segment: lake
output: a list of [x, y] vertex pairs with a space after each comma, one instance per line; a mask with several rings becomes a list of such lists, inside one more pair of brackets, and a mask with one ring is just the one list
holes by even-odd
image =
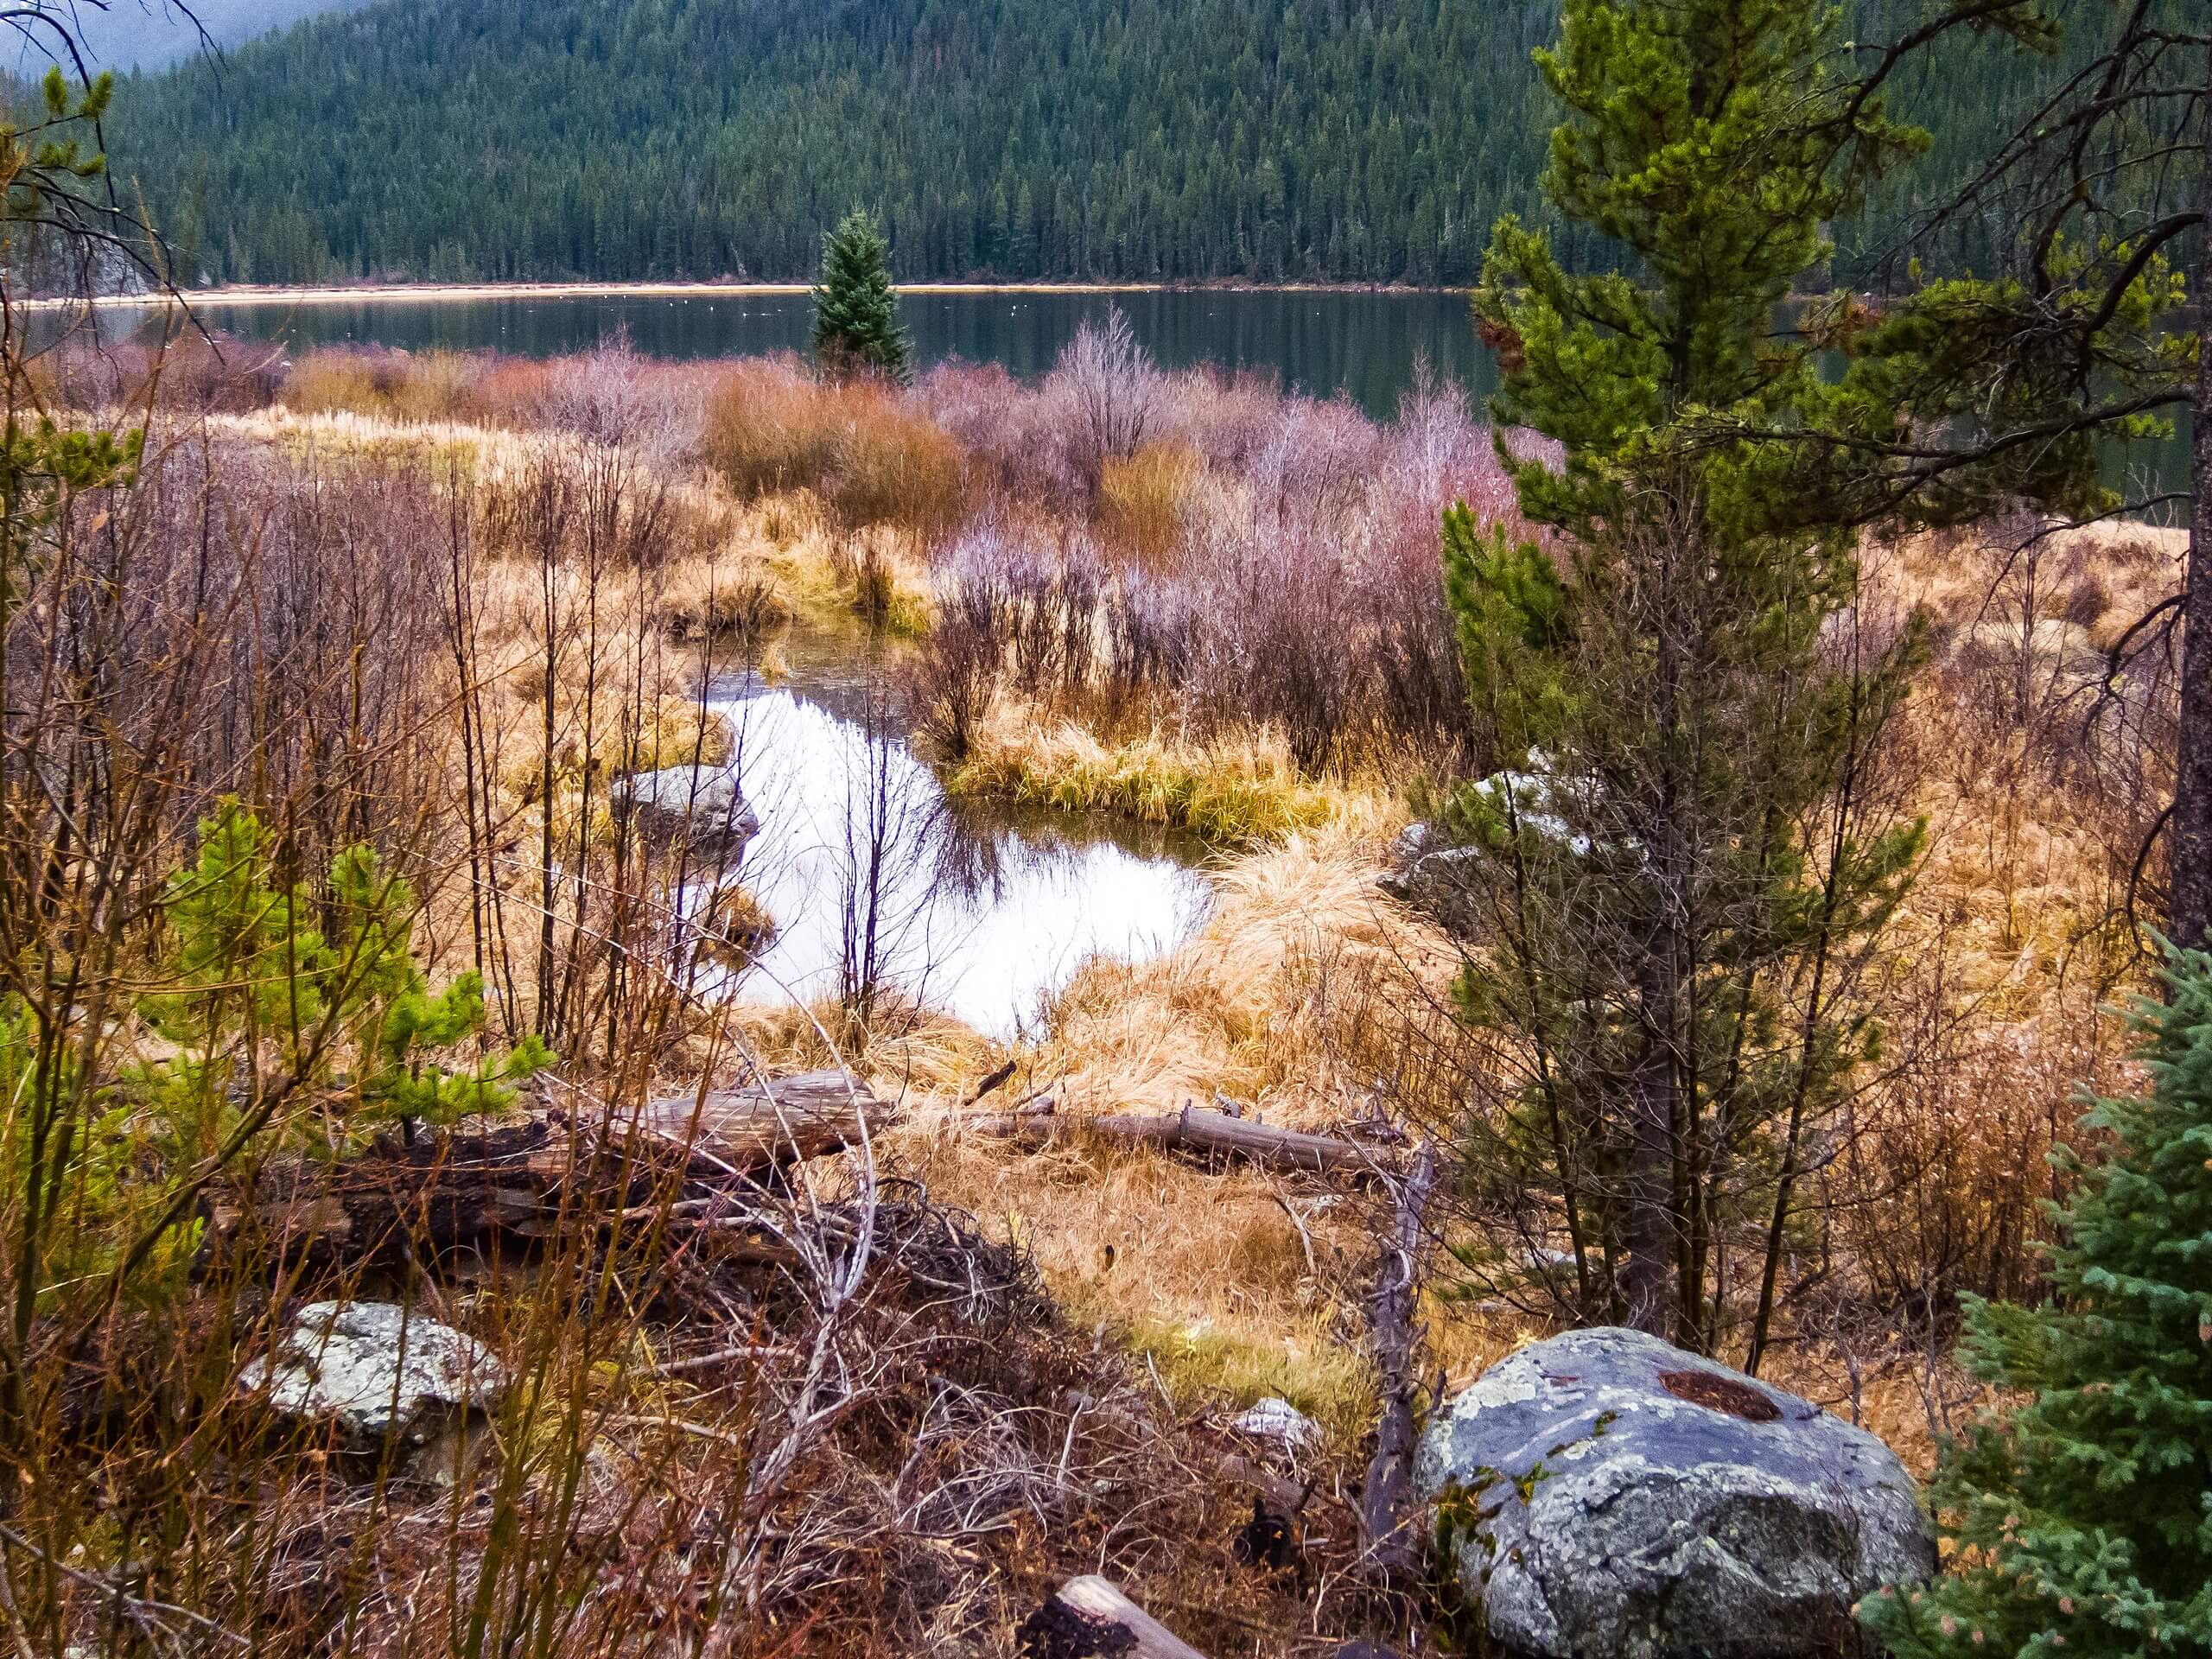
[[[1169, 368], [1209, 363], [1273, 373], [1283, 385], [1327, 397], [1343, 392], [1378, 418], [1391, 416], [1419, 361], [1480, 395], [1495, 385], [1491, 359], [1471, 332], [1464, 294], [1234, 291], [1024, 292], [977, 290], [906, 294], [901, 310], [924, 365], [950, 358], [1001, 364], [1020, 377], [1046, 372], [1083, 321], [1120, 306], [1153, 359]], [[284, 341], [296, 351], [334, 343], [375, 343], [408, 349], [496, 350], [536, 357], [589, 349], [620, 330], [645, 354], [688, 359], [807, 350], [811, 314], [807, 295], [795, 294], [546, 296], [222, 304], [204, 313], [208, 325], [251, 338]]]
[[[1473, 334], [1465, 294], [1427, 292], [1214, 290], [1067, 292], [978, 290], [908, 292], [901, 308], [923, 365], [953, 358], [1001, 364], [1020, 377], [1046, 373], [1082, 323], [1119, 306], [1154, 360], [1172, 369], [1207, 363], [1273, 375], [1281, 385], [1320, 397], [1346, 396], [1378, 420], [1389, 418], [1421, 365], [1481, 400], [1496, 386], [1495, 362]], [[537, 295], [226, 303], [204, 314], [210, 326], [302, 350], [323, 344], [374, 343], [405, 349], [495, 350], [528, 356], [553, 356], [591, 348], [620, 331], [646, 354], [681, 359], [807, 350], [811, 303], [804, 293]], [[2113, 448], [2107, 468], [2112, 483], [2142, 494], [2182, 486], [2189, 467], [2186, 427], [2165, 442]]]

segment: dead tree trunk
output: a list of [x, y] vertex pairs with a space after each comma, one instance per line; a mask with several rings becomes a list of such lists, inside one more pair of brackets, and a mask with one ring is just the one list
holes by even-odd
[[2176, 944], [2196, 950], [2212, 944], [2212, 49], [2209, 49], [2205, 90], [2200, 100], [2204, 173], [2200, 187], [2200, 266], [2203, 278], [2197, 289], [2199, 340], [2197, 376], [2193, 404], [2190, 533], [2185, 569], [2177, 784], [2171, 824], [2171, 873], [2168, 933]]
[[1415, 1409], [1421, 1382], [1420, 1357], [1424, 1333], [1418, 1318], [1423, 1218], [1437, 1174], [1433, 1147], [1424, 1144], [1414, 1156], [1409, 1173], [1394, 1190], [1390, 1230], [1382, 1242], [1368, 1306], [1379, 1377], [1381, 1405], [1375, 1451], [1363, 1480], [1359, 1507], [1367, 1560], [1379, 1576], [1393, 1581], [1410, 1580], [1417, 1565], [1420, 1533], [1413, 1522], [1411, 1478], [1415, 1442]]
[[[1390, 1149], [1374, 1147], [1347, 1137], [1315, 1135], [1271, 1127], [1211, 1109], [1187, 1106], [1179, 1114], [1112, 1114], [1065, 1121], [1106, 1138], [1130, 1144], [1151, 1145], [1163, 1150], [1248, 1161], [1271, 1170], [1367, 1177], [1402, 1168], [1402, 1159]], [[1015, 1139], [1030, 1145], [1045, 1144], [1062, 1121], [1052, 1115], [1032, 1113], [976, 1115], [959, 1121], [973, 1132]]]
[[664, 1206], [680, 1214], [686, 1198], [766, 1176], [785, 1164], [830, 1154], [855, 1142], [877, 1119], [878, 1103], [837, 1071], [781, 1078], [756, 1087], [659, 1099], [590, 1122], [550, 1113], [497, 1130], [460, 1129], [407, 1142], [387, 1139], [342, 1160], [290, 1160], [264, 1170], [251, 1192], [225, 1194], [213, 1207], [210, 1243], [219, 1249], [251, 1242], [272, 1258], [332, 1266], [414, 1261], [581, 1228], [647, 1222]]

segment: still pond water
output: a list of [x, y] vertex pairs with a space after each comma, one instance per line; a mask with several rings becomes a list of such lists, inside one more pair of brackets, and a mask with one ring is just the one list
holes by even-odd
[[836, 995], [856, 977], [950, 1014], [1001, 1039], [1040, 1030], [1046, 1005], [1085, 962], [1101, 957], [1140, 963], [1175, 950], [1202, 926], [1211, 908], [1211, 886], [1198, 868], [1205, 850], [1194, 838], [1129, 822], [951, 801], [930, 768], [910, 750], [886, 689], [885, 662], [850, 633], [797, 632], [782, 645], [788, 671], [772, 683], [747, 672], [710, 679], [710, 703], [730, 724], [740, 789], [761, 825], [741, 857], [738, 875], [778, 924], [775, 942], [727, 988], [750, 1001], [810, 1002]]

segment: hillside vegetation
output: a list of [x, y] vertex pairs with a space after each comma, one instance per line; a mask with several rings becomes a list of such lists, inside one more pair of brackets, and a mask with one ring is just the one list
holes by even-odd
[[[1079, 5], [1063, 0], [385, 0], [130, 87], [110, 137], [117, 171], [141, 181], [190, 279], [798, 277], [812, 271], [820, 227], [861, 203], [882, 213], [906, 277], [1473, 281], [1497, 215], [1536, 212], [1548, 120], [1531, 54], [1556, 27], [1549, 5], [1442, 0], [1124, 0]], [[1942, 132], [1943, 147], [1845, 251], [1846, 276], [1861, 275], [1917, 196], [1938, 193], [2050, 62], [1993, 43], [1964, 44], [1976, 95], [1962, 103], [1958, 54], [1936, 54], [1901, 89], [1906, 109]], [[1861, 40], [1891, 39], [1916, 16], [1907, 0], [1859, 0]], [[1962, 223], [1933, 256], [1986, 265], [1986, 226]], [[1600, 238], [1568, 228], [1562, 249], [1575, 262], [1607, 258]], [[2103, 10], [2082, 7], [2081, 54]]]

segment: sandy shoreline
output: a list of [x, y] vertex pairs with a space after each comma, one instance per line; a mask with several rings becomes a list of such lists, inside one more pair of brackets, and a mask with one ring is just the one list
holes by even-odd
[[[804, 283], [724, 283], [638, 282], [631, 283], [482, 283], [343, 286], [238, 287], [187, 291], [181, 295], [102, 296], [92, 299], [42, 299], [21, 302], [25, 309], [142, 308], [183, 303], [195, 311], [238, 306], [357, 304], [386, 302], [444, 302], [516, 299], [629, 298], [711, 299], [803, 296], [810, 290]], [[944, 282], [898, 284], [900, 294], [1109, 295], [1121, 293], [1451, 295], [1465, 289], [1324, 283], [1222, 284], [1066, 283], [983, 283]]]

